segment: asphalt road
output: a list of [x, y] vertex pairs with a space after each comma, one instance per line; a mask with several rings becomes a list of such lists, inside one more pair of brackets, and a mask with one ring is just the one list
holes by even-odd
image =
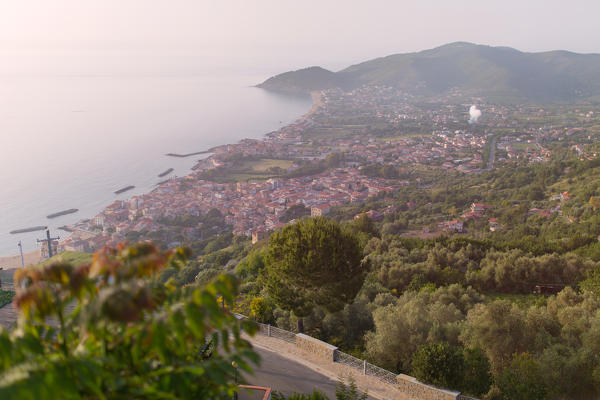
[[488, 163], [486, 170], [490, 170], [493, 169], [494, 164], [495, 160], [496, 142], [496, 137], [492, 137], [492, 141], [491, 141], [489, 158]]
[[255, 346], [254, 350], [261, 356], [261, 363], [259, 367], [254, 368], [254, 375], [244, 375], [247, 384], [257, 386], [270, 387], [275, 391], [281, 392], [287, 396], [294, 392], [301, 393], [312, 393], [315, 388], [326, 394], [331, 400], [335, 400], [335, 386], [337, 382], [324, 375], [312, 370], [305, 366], [296, 362], [281, 356], [278, 354]]

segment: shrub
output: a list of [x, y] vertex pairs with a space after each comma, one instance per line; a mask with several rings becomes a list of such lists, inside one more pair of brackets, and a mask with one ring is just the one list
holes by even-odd
[[139, 398], [153, 399], [166, 398], [196, 399], [203, 398], [228, 399], [235, 391], [233, 362], [246, 371], [251, 372], [250, 364], [258, 360], [249, 343], [241, 337], [242, 332], [254, 333], [255, 327], [251, 321], [239, 321], [216, 301], [221, 297], [227, 307], [232, 307], [237, 291], [237, 281], [231, 276], [222, 276], [204, 288], [194, 287], [178, 288], [172, 278], [163, 283], [150, 278], [168, 266], [181, 269], [188, 255], [183, 249], [162, 253], [153, 244], [144, 244], [116, 249], [107, 248], [95, 254], [91, 264], [76, 267], [62, 262], [35, 268], [20, 270], [16, 277], [18, 290], [15, 302], [20, 311], [18, 327], [10, 332], [0, 329], [0, 398], [70, 399]]
[[456, 347], [451, 346], [445, 342], [422, 345], [414, 355], [412, 363], [413, 373], [416, 378], [424, 382], [439, 386], [456, 389], [462, 385], [464, 373], [464, 357], [461, 349]]

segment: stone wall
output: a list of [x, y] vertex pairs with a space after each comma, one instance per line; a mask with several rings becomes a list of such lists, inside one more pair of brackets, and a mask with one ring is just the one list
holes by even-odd
[[304, 350], [314, 354], [318, 356], [323, 359], [334, 362], [336, 359], [337, 347], [334, 346], [327, 343], [304, 334], [296, 334], [296, 346]]
[[398, 389], [410, 396], [410, 397], [421, 400], [456, 400], [461, 393], [450, 390], [442, 389], [419, 382], [416, 378], [403, 374], [397, 376]]
[[[465, 396], [461, 396], [460, 392], [436, 387], [420, 382], [416, 378], [403, 374], [397, 375], [374, 366], [371, 369], [375, 368], [375, 373], [367, 368], [363, 370], [364, 365], [370, 366], [370, 363], [363, 364], [363, 360], [357, 359], [354, 357], [339, 352], [337, 347], [304, 334], [297, 334], [263, 324], [259, 324], [261, 334], [275, 338], [281, 339], [294, 344], [299, 349], [313, 354], [321, 360], [337, 363], [342, 363], [366, 374], [373, 379], [378, 379], [379, 382], [383, 382], [391, 388], [396, 388], [406, 395], [406, 397], [415, 400], [478, 400]], [[238, 319], [247, 318], [242, 315], [235, 314]], [[344, 357], [351, 358], [350, 364]], [[376, 371], [385, 372], [384, 376]]]

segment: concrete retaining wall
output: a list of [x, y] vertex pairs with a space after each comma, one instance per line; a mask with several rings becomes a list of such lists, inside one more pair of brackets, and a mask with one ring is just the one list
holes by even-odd
[[327, 343], [304, 334], [296, 334], [296, 346], [304, 350], [314, 354], [328, 361], [332, 362], [336, 361], [336, 354], [338, 349], [334, 346]]
[[401, 374], [397, 376], [398, 389], [416, 399], [423, 400], [456, 400], [460, 394], [460, 392], [458, 392], [442, 389], [419, 382], [416, 378], [407, 375]]

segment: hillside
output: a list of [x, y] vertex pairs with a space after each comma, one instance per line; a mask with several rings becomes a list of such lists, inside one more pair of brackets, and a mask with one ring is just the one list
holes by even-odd
[[340, 83], [336, 74], [320, 67], [311, 67], [283, 73], [269, 79], [256, 86], [271, 90], [292, 93], [307, 93], [314, 90], [318, 90], [330, 88], [338, 86]]
[[55, 262], [63, 262], [70, 263], [76, 266], [87, 263], [91, 262], [92, 258], [92, 254], [90, 253], [79, 252], [69, 251], [65, 251], [46, 260], [38, 264], [37, 267], [49, 265]]
[[600, 100], [600, 54], [578, 54], [565, 51], [556, 51], [537, 53], [527, 53], [506, 47], [494, 47], [461, 42], [456, 42], [422, 52], [391, 55], [357, 64], [335, 73], [317, 67], [286, 73], [271, 78], [258, 86], [266, 89], [310, 92], [311, 90], [335, 87], [350, 89], [364, 85], [384, 85], [403, 89], [418, 95], [431, 96], [446, 94], [452, 89], [457, 89], [465, 95], [485, 97], [500, 102], [513, 102], [518, 101], [548, 103], [587, 100]]

